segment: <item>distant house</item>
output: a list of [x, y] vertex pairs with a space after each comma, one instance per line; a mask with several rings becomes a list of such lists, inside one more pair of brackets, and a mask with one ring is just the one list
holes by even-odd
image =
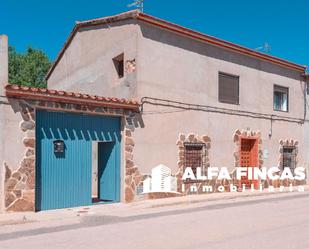
[[[139, 186], [155, 165], [163, 164], [171, 168], [171, 173], [177, 177], [177, 191], [187, 193], [187, 187], [183, 192], [181, 176], [185, 167], [201, 167], [204, 172], [209, 166], [228, 167], [231, 173], [238, 166], [274, 166], [295, 168], [298, 164], [308, 168], [308, 138], [306, 101], [307, 95], [305, 73], [306, 67], [226, 41], [200, 33], [137, 11], [132, 11], [121, 14], [77, 23], [69, 36], [47, 76], [49, 90], [26, 89], [7, 85], [6, 94], [9, 99], [6, 107], [9, 122], [13, 124], [7, 131], [12, 140], [6, 140], [9, 148], [3, 155], [5, 168], [4, 209], [9, 210], [31, 209], [35, 203], [37, 210], [86, 205], [95, 201], [130, 202], [135, 200]], [[26, 186], [21, 183], [16, 172], [24, 152], [33, 157], [31, 163], [23, 162], [36, 176], [31, 182], [30, 194]], [[23, 116], [20, 133], [15, 134], [18, 126]], [[96, 195], [91, 188], [95, 183], [98, 187]], [[32, 117], [35, 112], [35, 118], [27, 121], [28, 113]], [[29, 128], [36, 130], [36, 134], [28, 132]], [[27, 148], [26, 153], [23, 143], [14, 141], [23, 141]], [[260, 182], [266, 186], [272, 182]], [[12, 156], [12, 147], [16, 153]], [[78, 194], [83, 188], [83, 195]]]

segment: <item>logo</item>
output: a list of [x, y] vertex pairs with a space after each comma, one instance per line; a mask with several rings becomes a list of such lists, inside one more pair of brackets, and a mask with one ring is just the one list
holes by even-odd
[[[277, 167], [266, 168], [264, 167], [260, 168], [256, 167], [236, 167], [236, 179], [241, 181], [242, 177], [246, 177], [250, 180], [265, 180], [268, 178], [272, 180], [283, 180], [287, 179], [294, 180], [305, 180], [305, 167], [296, 167], [293, 174], [290, 168], [286, 167], [280, 175], [278, 174], [282, 171]], [[212, 180], [215, 176], [219, 180], [233, 180], [227, 168], [225, 167], [220, 168], [216, 167], [211, 167], [207, 168], [207, 174], [203, 174], [201, 166], [196, 168], [196, 175], [191, 167], [186, 167], [183, 175], [182, 180]]]
[[151, 174], [151, 176], [148, 176], [143, 182], [143, 193], [159, 192], [163, 192], [167, 193], [172, 192], [176, 192], [177, 190], [177, 184], [176, 177], [171, 175], [171, 169], [168, 167], [162, 164], [160, 164], [152, 169]]
[[[304, 191], [304, 186], [294, 186], [290, 182], [288, 186], [280, 184], [285, 181], [289, 182], [294, 180], [299, 181], [305, 180], [306, 176], [304, 167], [296, 167], [294, 170], [287, 167], [282, 171], [277, 167], [266, 168], [264, 167], [260, 168], [256, 167], [236, 167], [232, 174], [228, 170], [226, 167], [217, 168], [219, 167], [210, 167], [205, 170], [199, 167], [193, 169], [190, 167], [186, 167], [182, 178], [183, 182], [182, 187], [182, 191], [185, 192], [186, 184], [190, 183], [189, 191], [190, 193], [199, 192], [212, 192], [216, 191], [221, 192], [234, 192], [239, 191], [244, 192], [249, 190], [251, 192], [264, 190], [264, 185], [262, 181], [270, 180], [273, 182], [278, 182], [279, 186], [276, 186], [279, 191], [282, 192], [287, 190], [291, 192], [295, 190], [295, 188], [300, 192]], [[221, 182], [230, 183], [228, 186], [224, 185], [214, 186], [214, 184], [197, 185], [197, 183], [210, 182], [208, 181], [215, 180]], [[270, 193], [275, 191], [275, 186], [269, 185], [267, 189]]]

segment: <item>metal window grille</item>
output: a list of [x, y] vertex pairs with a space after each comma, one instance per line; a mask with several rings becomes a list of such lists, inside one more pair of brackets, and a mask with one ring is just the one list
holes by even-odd
[[295, 149], [295, 147], [293, 146], [291, 147], [283, 147], [283, 162], [282, 160], [283, 169], [287, 167], [289, 167], [293, 173], [296, 166]]
[[205, 144], [201, 143], [185, 143], [184, 146], [185, 146], [184, 165], [186, 167], [191, 167], [192, 170], [195, 175], [196, 173], [196, 169], [197, 167], [201, 167], [202, 173], [205, 174], [206, 168], [206, 148]]

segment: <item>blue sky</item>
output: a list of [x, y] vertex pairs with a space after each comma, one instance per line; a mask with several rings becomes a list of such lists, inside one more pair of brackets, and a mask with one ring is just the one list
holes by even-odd
[[[249, 1], [245, 0], [226, 0], [216, 1], [194, 0], [189, 1], [177, 0], [145, 0], [145, 12], [195, 30], [205, 33], [251, 48], [257, 48], [266, 42], [270, 44], [271, 48], [270, 54], [301, 64], [309, 66], [309, 0], [280, 1], [270, 0]], [[21, 52], [29, 45], [44, 50], [53, 61], [72, 28], [76, 20], [85, 20], [115, 14], [129, 10], [127, 5], [131, 0], [51, 0], [2, 0], [0, 7], [0, 33], [8, 34], [10, 44], [14, 46]]]

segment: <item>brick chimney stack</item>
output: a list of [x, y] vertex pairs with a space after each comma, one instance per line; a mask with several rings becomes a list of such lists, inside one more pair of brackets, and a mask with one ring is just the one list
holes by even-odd
[[8, 37], [5, 35], [0, 35], [0, 95], [3, 96], [4, 94], [4, 87], [7, 83], [8, 85]]

